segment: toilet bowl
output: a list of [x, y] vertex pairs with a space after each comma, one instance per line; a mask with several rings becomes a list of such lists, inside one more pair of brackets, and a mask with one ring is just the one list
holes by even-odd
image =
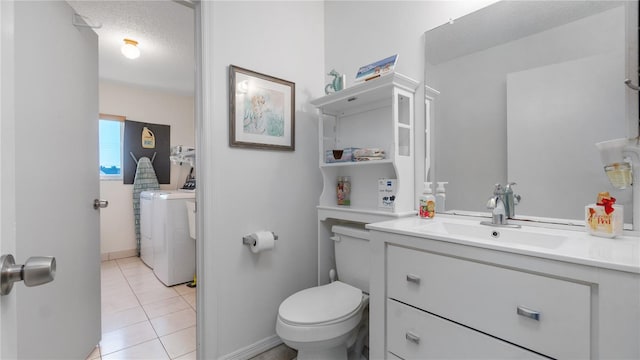
[[341, 281], [335, 281], [328, 284], [302, 290], [290, 296], [282, 302], [279, 308], [276, 324], [276, 332], [285, 344], [299, 351], [296, 359], [335, 360], [359, 359], [362, 349], [363, 339], [368, 333], [368, 318], [363, 315], [370, 299], [367, 294], [369, 271], [367, 251], [369, 246], [368, 232], [360, 227], [334, 226], [333, 228], [338, 272], [338, 277], [343, 275], [340, 271], [343, 258], [350, 258], [348, 266], [341, 267], [345, 270]]
[[[298, 360], [311, 359], [347, 359], [347, 349], [354, 343], [361, 324], [364, 310], [368, 304], [368, 295], [363, 294], [361, 290], [344, 283], [338, 281], [325, 285], [303, 290], [289, 297], [280, 305], [276, 328], [277, 333], [288, 346], [298, 350]], [[309, 312], [308, 309], [316, 309]]]

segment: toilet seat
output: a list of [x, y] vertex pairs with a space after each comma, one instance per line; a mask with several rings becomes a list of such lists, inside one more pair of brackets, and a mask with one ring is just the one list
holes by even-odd
[[329, 284], [311, 288], [300, 291], [292, 295], [282, 302], [279, 308], [279, 319], [285, 323], [292, 325], [306, 326], [321, 325], [327, 325], [345, 320], [352, 316], [360, 310], [363, 301], [363, 295], [362, 290], [338, 281]]

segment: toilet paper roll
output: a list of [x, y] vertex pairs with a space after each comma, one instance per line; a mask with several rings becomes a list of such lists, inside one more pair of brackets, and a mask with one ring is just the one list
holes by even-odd
[[259, 231], [251, 235], [254, 239], [254, 243], [249, 245], [253, 253], [257, 253], [262, 251], [267, 250], [273, 249], [275, 245], [275, 241], [274, 234], [270, 231]]

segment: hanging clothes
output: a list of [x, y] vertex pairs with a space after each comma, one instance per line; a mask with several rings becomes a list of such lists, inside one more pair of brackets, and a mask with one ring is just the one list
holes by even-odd
[[155, 190], [159, 190], [160, 188], [151, 160], [146, 157], [142, 157], [137, 160], [137, 165], [133, 187], [133, 201], [134, 221], [138, 256], [140, 256], [140, 252], [141, 246], [140, 241], [141, 237], [140, 232], [140, 194], [142, 191]]

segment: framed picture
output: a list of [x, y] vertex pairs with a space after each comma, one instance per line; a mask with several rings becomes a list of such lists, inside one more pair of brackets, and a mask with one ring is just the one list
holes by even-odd
[[295, 151], [295, 83], [259, 73], [232, 65], [229, 66], [229, 105], [230, 127], [230, 147], [241, 147]]
[[356, 82], [369, 80], [385, 75], [385, 74], [393, 72], [397, 61], [398, 55], [396, 54], [389, 57], [361, 67], [358, 71], [355, 78]]

